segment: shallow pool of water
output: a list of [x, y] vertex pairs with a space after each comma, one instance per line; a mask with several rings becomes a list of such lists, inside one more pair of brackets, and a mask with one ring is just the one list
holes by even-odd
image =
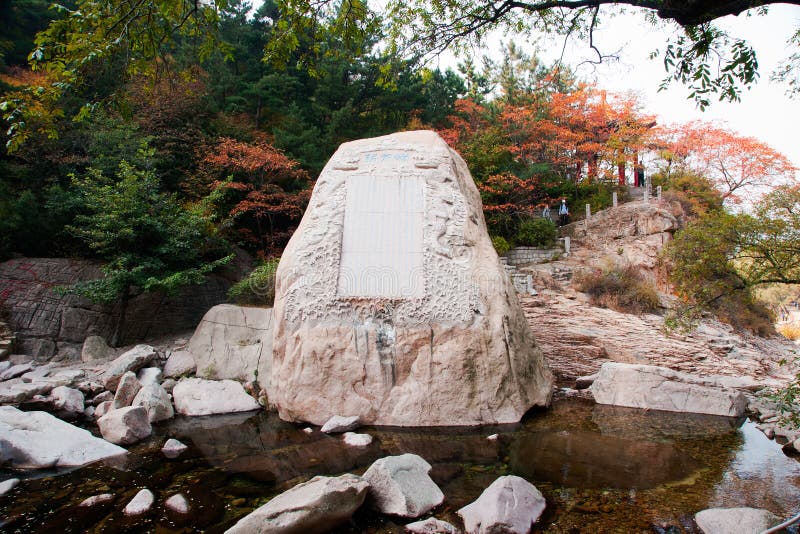
[[[365, 428], [375, 439], [371, 446], [361, 449], [344, 446], [340, 437], [302, 431], [302, 427], [281, 422], [275, 415], [260, 413], [178, 419], [157, 427], [153, 438], [133, 447], [122, 465], [99, 464], [62, 473], [42, 472], [23, 474], [0, 470], [0, 480], [16, 476], [25, 478], [15, 490], [0, 499], [0, 529], [4, 532], [222, 532], [242, 516], [284, 490], [317, 474], [363, 473], [373, 461], [383, 456], [411, 452], [424, 457], [433, 467], [431, 475], [446, 495], [446, 502], [431, 514], [458, 524], [457, 509], [475, 499], [498, 476], [514, 473], [534, 483], [547, 498], [547, 508], [536, 530], [550, 532], [697, 532], [691, 518], [697, 511], [714, 506], [764, 507], [785, 518], [800, 510], [800, 463], [784, 455], [777, 444], [766, 439], [751, 423], [728, 418], [616, 408], [579, 400], [560, 400], [548, 411], [530, 414], [521, 424], [470, 429]], [[352, 523], [335, 532], [401, 532], [404, 521], [383, 517], [364, 510], [356, 514]], [[156, 504], [147, 516], [127, 519], [120, 510], [144, 486], [156, 493]], [[187, 496], [193, 512], [183, 518], [164, 509], [163, 500], [180, 491]], [[168, 436], [190, 445], [190, 449], [176, 459], [166, 459], [159, 449]], [[115, 501], [86, 510], [76, 506], [90, 495], [113, 492]], [[496, 442], [485, 439], [490, 434], [500, 434]]]

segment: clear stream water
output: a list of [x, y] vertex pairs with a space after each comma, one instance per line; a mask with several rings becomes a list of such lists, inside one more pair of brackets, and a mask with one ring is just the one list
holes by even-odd
[[[759, 506], [787, 518], [800, 510], [800, 462], [785, 456], [778, 445], [766, 439], [750, 422], [720, 417], [648, 411], [602, 406], [581, 399], [558, 400], [550, 410], [529, 414], [520, 424], [478, 428], [363, 428], [375, 438], [371, 446], [361, 449], [344, 446], [340, 437], [302, 431], [302, 427], [282, 422], [273, 414], [257, 413], [177, 419], [156, 427], [154, 437], [133, 447], [123, 465], [98, 464], [66, 472], [15, 473], [0, 469], [0, 480], [16, 476], [27, 479], [0, 500], [0, 532], [221, 532], [245, 514], [291, 486], [320, 474], [362, 473], [376, 458], [409, 452], [423, 456], [433, 467], [431, 475], [446, 495], [445, 503], [430, 514], [459, 525], [456, 510], [475, 499], [498, 476], [514, 473], [534, 483], [547, 498], [547, 508], [535, 530], [545, 532], [698, 532], [691, 517], [706, 507]], [[368, 532], [397, 533], [407, 521], [377, 515], [365, 509], [355, 515], [352, 523], [334, 530], [338, 533]], [[156, 504], [148, 515], [130, 519], [120, 513], [125, 504], [144, 486], [156, 493]], [[163, 500], [180, 491], [188, 497], [192, 511], [183, 518], [164, 509]], [[168, 436], [190, 445], [190, 449], [175, 459], [166, 459], [159, 449]], [[114, 502], [88, 509], [76, 506], [87, 497], [107, 492], [115, 494]], [[497, 432], [499, 440], [490, 442], [486, 437]]]

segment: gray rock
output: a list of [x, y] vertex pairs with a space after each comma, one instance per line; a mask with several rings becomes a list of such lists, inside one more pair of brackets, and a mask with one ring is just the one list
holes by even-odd
[[96, 411], [94, 406], [88, 406], [84, 409], [83, 413], [84, 417], [88, 419], [92, 419], [94, 417], [95, 411]]
[[766, 510], [742, 507], [744, 508], [715, 508], [703, 510], [695, 515], [695, 520], [704, 534], [758, 534], [780, 523], [780, 518]]
[[177, 383], [174, 379], [170, 378], [168, 378], [162, 382], [161, 385], [167, 392], [171, 393]]
[[404, 527], [407, 532], [418, 534], [458, 534], [459, 530], [449, 523], [435, 518], [428, 518], [428, 519], [407, 524]]
[[135, 372], [149, 363], [156, 356], [156, 352], [154, 348], [148, 345], [140, 344], [124, 353], [113, 361], [109, 366], [104, 375], [104, 384], [106, 388], [111, 391], [116, 391], [117, 386], [122, 376], [127, 372]]
[[99, 419], [105, 415], [113, 409], [113, 401], [104, 401], [97, 405], [95, 409], [94, 415], [96, 419]]
[[142, 386], [149, 384], [160, 384], [162, 380], [162, 371], [157, 367], [147, 367], [140, 370], [137, 376]]
[[164, 445], [161, 450], [168, 458], [175, 458], [183, 452], [189, 448], [187, 446], [178, 440], [170, 437]]
[[26, 469], [79, 466], [104, 459], [124, 455], [126, 450], [94, 436], [90, 432], [67, 423], [45, 412], [24, 412], [12, 407], [0, 407], [0, 463], [7, 463], [11, 468]]
[[343, 436], [343, 440], [347, 445], [357, 447], [364, 447], [368, 446], [372, 443], [373, 439], [371, 435], [367, 434], [361, 434], [350, 432], [346, 432]]
[[0, 383], [0, 404], [18, 404], [32, 398], [36, 395], [41, 395], [49, 393], [53, 389], [53, 385], [49, 383], [25, 383], [18, 379], [13, 380]]
[[324, 425], [322, 426], [321, 431], [325, 433], [338, 433], [347, 432], [355, 429], [360, 426], [360, 420], [359, 416], [343, 416], [335, 415], [326, 421]]
[[370, 484], [369, 497], [369, 505], [383, 513], [412, 518], [419, 517], [444, 501], [444, 495], [428, 474], [432, 467], [422, 458], [413, 454], [405, 454], [397, 456], [390, 456], [375, 461], [362, 477]]
[[598, 373], [586, 376], [583, 376], [576, 378], [575, 389], [577, 390], [581, 390], [589, 388], [594, 382], [597, 379]]
[[346, 474], [335, 478], [318, 476], [305, 483], [300, 484], [277, 496], [243, 518], [225, 533], [228, 534], [275, 533], [290, 534], [311, 534], [327, 532], [336, 526], [349, 520], [352, 515], [363, 503], [369, 486], [365, 480], [352, 474]]
[[715, 377], [698, 377], [655, 366], [606, 362], [602, 366], [597, 378], [589, 389], [598, 403], [637, 408], [729, 416], [742, 416], [747, 405], [746, 397], [739, 391], [716, 386]]
[[55, 388], [51, 391], [50, 396], [53, 405], [56, 410], [62, 410], [74, 414], [82, 414], [84, 410], [84, 396], [82, 392], [78, 390], [64, 386], [60, 386]]
[[509, 534], [528, 534], [546, 507], [545, 499], [536, 487], [520, 477], [511, 475], [498, 478], [482, 493], [476, 501], [460, 509], [457, 513], [464, 521], [466, 534], [501, 532]]
[[0, 375], [0, 381], [9, 380], [20, 376], [32, 370], [32, 364], [17, 364], [19, 365], [14, 365], [4, 371]]
[[89, 507], [108, 502], [113, 501], [114, 495], [109, 493], [105, 493], [90, 497], [86, 499], [79, 504], [79, 507]]
[[165, 502], [165, 507], [168, 509], [180, 514], [185, 514], [189, 513], [190, 508], [187, 500], [184, 495], [179, 493], [171, 496]]
[[108, 345], [103, 337], [95, 335], [90, 335], [84, 340], [81, 351], [81, 360], [84, 362], [92, 362], [105, 360], [111, 357], [114, 352]]
[[[39, 381], [47, 377], [52, 369], [52, 363], [48, 363], [34, 368], [22, 375], [21, 377], [24, 382], [29, 382]], [[66, 382], [62, 383], [66, 385]]]
[[11, 362], [6, 360], [7, 361], [0, 361], [0, 374], [4, 372], [11, 367], [12, 363]]
[[213, 381], [195, 378], [181, 380], [173, 389], [173, 393], [175, 409], [183, 415], [188, 415], [192, 416], [239, 412], [255, 410], [262, 408], [255, 399], [246, 393], [241, 384], [232, 380]]
[[136, 495], [126, 506], [123, 511], [127, 515], [131, 516], [140, 515], [149, 511], [153, 504], [154, 500], [154, 494], [148, 489], [141, 489]]
[[173, 351], [165, 363], [163, 373], [165, 377], [172, 378], [178, 378], [195, 372], [196, 364], [192, 354], [187, 351], [181, 350]]
[[151, 383], [141, 388], [131, 403], [132, 406], [143, 406], [147, 412], [148, 418], [151, 423], [157, 422], [169, 419], [174, 416], [174, 411], [170, 397], [166, 390], [157, 383]]
[[113, 401], [114, 397], [114, 394], [106, 390], [96, 395], [92, 400], [92, 404], [96, 406], [104, 402], [109, 401]]
[[141, 384], [137, 378], [135, 373], [128, 371], [122, 375], [117, 386], [113, 402], [114, 409], [124, 408], [125, 407], [130, 406], [134, 398], [141, 388]]
[[84, 393], [85, 397], [93, 397], [97, 395], [105, 390], [103, 384], [93, 380], [85, 380], [79, 382], [75, 387]]
[[152, 428], [146, 411], [143, 407], [135, 406], [131, 406], [110, 411], [98, 419], [97, 423], [104, 439], [113, 443], [126, 445], [135, 443], [150, 436], [152, 432]]
[[0, 497], [8, 493], [12, 490], [19, 484], [20, 480], [17, 478], [13, 478], [0, 482]]

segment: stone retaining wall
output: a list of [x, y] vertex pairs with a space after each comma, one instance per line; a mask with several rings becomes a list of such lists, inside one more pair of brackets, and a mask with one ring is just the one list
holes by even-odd
[[545, 249], [533, 247], [515, 247], [506, 254], [507, 261], [509, 265], [519, 265], [531, 263], [536, 263], [553, 260], [554, 257], [563, 255], [564, 251], [560, 248], [555, 248]]

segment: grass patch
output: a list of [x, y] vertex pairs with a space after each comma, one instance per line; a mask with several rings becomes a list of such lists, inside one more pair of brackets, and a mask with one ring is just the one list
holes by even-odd
[[228, 297], [232, 302], [242, 305], [273, 306], [275, 294], [275, 275], [279, 260], [277, 259], [266, 260], [262, 265], [257, 267], [249, 274], [230, 288], [228, 292]]

